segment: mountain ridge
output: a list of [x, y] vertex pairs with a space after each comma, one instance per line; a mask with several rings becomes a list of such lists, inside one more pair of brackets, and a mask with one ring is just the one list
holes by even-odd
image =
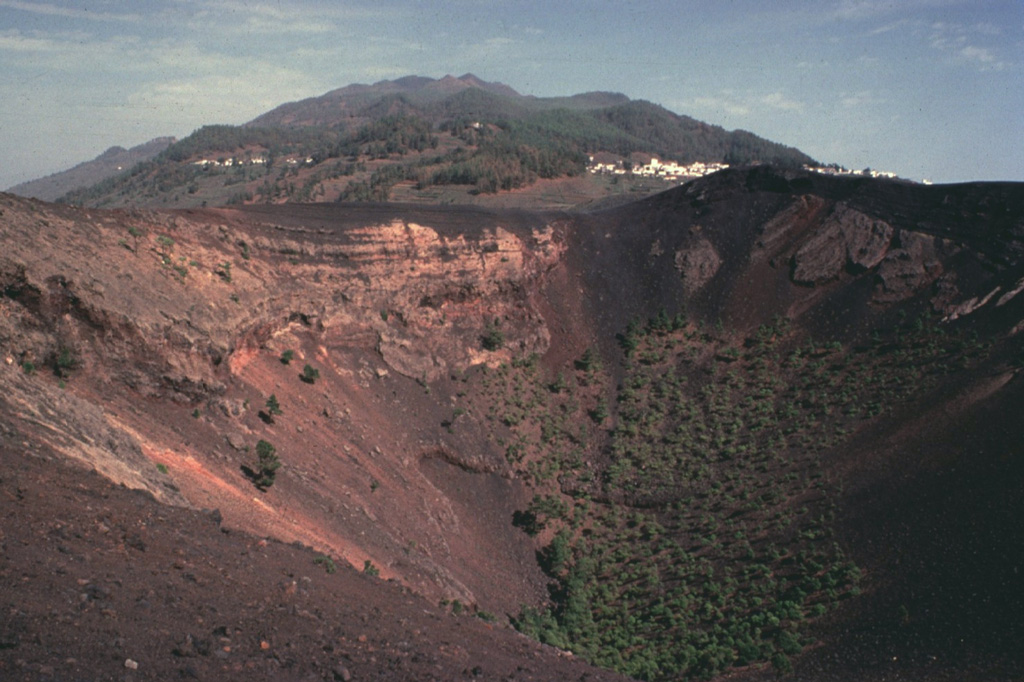
[[93, 185], [139, 163], [150, 160], [176, 141], [174, 137], [166, 136], [156, 138], [128, 149], [116, 145], [111, 147], [93, 159], [76, 165], [69, 169], [51, 174], [45, 177], [20, 183], [6, 190], [18, 195], [50, 201], [55, 200], [71, 191]]
[[634, 152], [686, 164], [696, 161], [734, 164], [773, 163], [797, 166], [814, 162], [805, 153], [742, 131], [729, 131], [618, 93], [594, 92], [564, 97], [523, 96], [505, 84], [487, 82], [471, 74], [434, 79], [416, 76], [341, 87], [317, 97], [283, 104], [241, 126], [206, 125], [151, 159], [84, 189], [68, 192], [60, 200], [95, 206], [177, 207], [287, 201], [414, 201], [429, 203], [505, 204], [509, 193], [538, 187], [532, 207], [560, 208], [637, 192], [649, 193], [672, 186], [664, 178], [587, 175], [589, 158], [603, 151], [627, 160]]

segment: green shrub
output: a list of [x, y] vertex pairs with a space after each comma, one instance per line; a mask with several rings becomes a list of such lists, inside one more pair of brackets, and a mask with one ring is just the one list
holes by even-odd
[[281, 467], [281, 463], [276, 454], [276, 449], [272, 444], [265, 440], [261, 440], [257, 442], [256, 450], [258, 461], [257, 468], [254, 473], [254, 481], [257, 487], [261, 489], [266, 489], [274, 484], [277, 470]]
[[301, 380], [310, 384], [314, 384], [319, 377], [319, 371], [315, 368], [308, 364], [306, 364], [303, 369]]
[[582, 356], [574, 362], [575, 368], [579, 370], [587, 372], [600, 370], [602, 365], [599, 354], [591, 347], [587, 347]]
[[327, 573], [331, 574], [335, 573], [337, 569], [336, 564], [331, 557], [324, 555], [317, 555], [314, 559], [314, 563], [318, 565], [322, 565]]
[[67, 378], [71, 371], [75, 369], [79, 366], [79, 361], [76, 355], [72, 349], [63, 345], [56, 353], [54, 359], [54, 363], [55, 371], [60, 378]]
[[793, 668], [789, 658], [783, 652], [777, 652], [771, 656], [771, 664], [774, 670], [779, 674], [787, 674], [792, 672]]
[[363, 572], [368, 575], [373, 576], [379, 576], [379, 569], [373, 564], [371, 560], [367, 559], [364, 563]]
[[294, 351], [289, 349], [283, 352], [280, 357], [280, 362], [285, 365], [288, 365], [293, 359], [295, 354]]
[[484, 349], [490, 351], [496, 351], [503, 347], [505, 342], [505, 338], [503, 333], [498, 326], [498, 320], [488, 323], [481, 338], [481, 342]]

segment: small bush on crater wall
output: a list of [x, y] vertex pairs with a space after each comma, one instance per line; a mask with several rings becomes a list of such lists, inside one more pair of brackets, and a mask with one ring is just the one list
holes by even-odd
[[256, 486], [262, 489], [266, 489], [274, 484], [276, 476], [276, 472], [282, 464], [276, 454], [276, 449], [272, 444], [265, 440], [259, 440], [256, 446], [256, 451], [258, 458], [258, 464], [253, 476]]
[[497, 320], [487, 324], [481, 340], [484, 349], [490, 351], [496, 351], [503, 347], [505, 342], [505, 338], [503, 333], [498, 326]]
[[55, 353], [54, 360], [54, 368], [57, 375], [62, 378], [67, 378], [71, 371], [75, 369], [79, 366], [79, 361], [77, 356], [71, 348], [63, 346]]
[[319, 371], [315, 368], [308, 364], [306, 364], [301, 375], [301, 380], [312, 385], [319, 377]]

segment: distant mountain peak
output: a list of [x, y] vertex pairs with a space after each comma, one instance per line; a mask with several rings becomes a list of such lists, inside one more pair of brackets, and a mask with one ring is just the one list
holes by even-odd
[[98, 156], [97, 156], [95, 160], [107, 160], [127, 152], [127, 149], [121, 146], [116, 145], [109, 148]]
[[450, 93], [454, 93], [464, 90], [473, 88], [508, 97], [519, 98], [523, 96], [509, 86], [502, 83], [485, 81], [470, 72], [458, 77], [448, 74], [440, 79], [434, 80], [424, 85], [422, 89]]

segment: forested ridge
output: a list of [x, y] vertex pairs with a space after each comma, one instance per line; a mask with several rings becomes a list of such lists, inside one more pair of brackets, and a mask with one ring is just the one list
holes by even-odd
[[[61, 201], [81, 205], [186, 205], [294, 201], [388, 201], [396, 184], [408, 181], [420, 194], [437, 187], [462, 187], [471, 195], [490, 194], [526, 187], [541, 179], [568, 178], [584, 174], [590, 156], [603, 151], [626, 158], [638, 152], [681, 163], [722, 162], [734, 165], [757, 163], [796, 166], [814, 161], [798, 150], [765, 140], [745, 131], [731, 131], [671, 112], [647, 101], [618, 101], [618, 97], [600, 93], [561, 98], [525, 98], [472, 87], [440, 99], [417, 99], [409, 95], [390, 93], [374, 98], [361, 91], [356, 109], [336, 103], [346, 113], [320, 125], [278, 122], [269, 114], [243, 126], [207, 125], [169, 147], [157, 157], [88, 188], [68, 193]], [[332, 104], [318, 100], [289, 106], [322, 112]]]

